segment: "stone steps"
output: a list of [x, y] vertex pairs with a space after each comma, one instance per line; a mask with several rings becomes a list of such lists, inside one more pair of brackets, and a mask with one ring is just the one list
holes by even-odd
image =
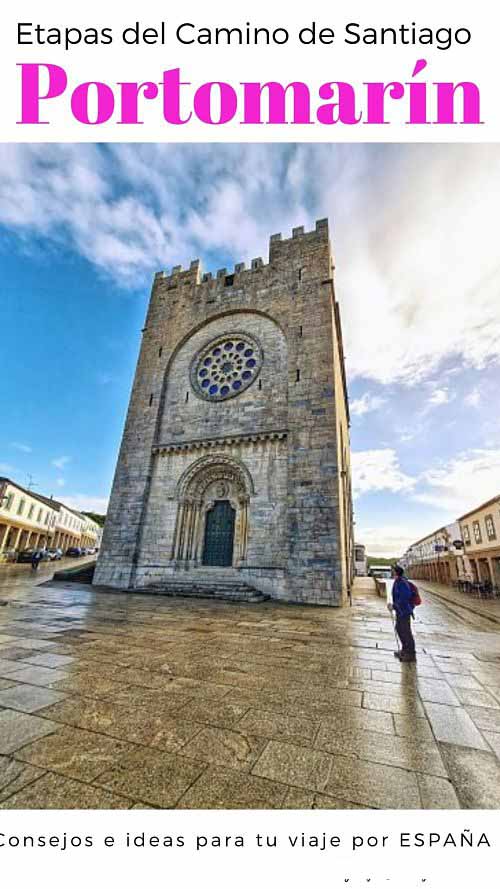
[[216, 599], [235, 602], [258, 603], [268, 600], [270, 596], [263, 593], [245, 582], [234, 579], [230, 580], [214, 578], [207, 580], [192, 580], [172, 578], [150, 586], [134, 590], [134, 592], [141, 592], [166, 596], [196, 598]]

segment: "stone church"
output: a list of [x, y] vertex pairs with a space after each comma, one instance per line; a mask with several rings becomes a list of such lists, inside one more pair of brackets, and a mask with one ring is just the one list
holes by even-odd
[[312, 232], [296, 227], [289, 238], [271, 235], [267, 265], [259, 258], [216, 273], [203, 273], [197, 260], [185, 271], [179, 266], [155, 276], [94, 583], [119, 589], [194, 593], [239, 599], [263, 594], [287, 602], [342, 605], [349, 595], [353, 572], [353, 546], [348, 405], [339, 307], [335, 297], [328, 220], [319, 220]]

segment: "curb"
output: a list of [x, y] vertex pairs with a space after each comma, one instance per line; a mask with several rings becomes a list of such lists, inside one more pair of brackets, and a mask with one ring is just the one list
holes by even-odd
[[476, 616], [490, 621], [500, 626], [500, 616], [493, 615], [474, 608], [467, 604], [462, 603], [450, 598], [435, 590], [421, 585], [421, 588], [431, 595], [435, 596], [447, 604], [470, 612]]

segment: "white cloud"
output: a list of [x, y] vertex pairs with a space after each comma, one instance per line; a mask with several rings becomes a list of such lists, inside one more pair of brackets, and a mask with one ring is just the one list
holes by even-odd
[[12, 474], [16, 471], [12, 465], [5, 463], [0, 463], [0, 472], [9, 475], [7, 474]]
[[97, 496], [77, 493], [72, 495], [64, 495], [64, 503], [68, 506], [78, 511], [85, 512], [95, 512], [99, 514], [105, 514], [107, 511], [109, 498], [107, 497]]
[[352, 416], [362, 416], [367, 413], [375, 411], [381, 408], [386, 403], [386, 399], [379, 396], [376, 396], [366, 392], [361, 397], [350, 402], [349, 410]]
[[400, 467], [396, 451], [391, 448], [356, 451], [351, 454], [353, 485], [353, 491], [355, 498], [372, 491], [410, 492], [415, 485], [415, 480], [403, 472]]
[[66, 481], [65, 479], [61, 477], [56, 479], [56, 485], [59, 487], [64, 487], [66, 483]]
[[21, 452], [28, 454], [28, 453], [32, 453], [32, 447], [27, 445], [23, 443], [16, 442], [12, 442], [11, 447]]
[[472, 407], [478, 407], [481, 401], [481, 394], [478, 387], [475, 387], [465, 396], [464, 401], [465, 405]]
[[447, 512], [453, 519], [500, 493], [500, 448], [498, 449], [478, 449], [461, 454], [425, 472], [420, 476], [418, 489], [412, 497], [417, 501]]
[[444, 387], [444, 388], [435, 389], [432, 394], [429, 398], [427, 402], [428, 408], [432, 408], [441, 406], [445, 404], [449, 403], [452, 397], [448, 388]]
[[417, 526], [405, 527], [398, 525], [365, 526], [361, 525], [356, 528], [356, 541], [366, 545], [367, 556], [400, 557], [414, 541], [421, 538], [425, 533], [425, 528]]
[[447, 359], [459, 366], [481, 368], [500, 359], [499, 259], [496, 240], [497, 198], [500, 187], [500, 145], [391, 145], [184, 145], [0, 144], [0, 222], [22, 238], [27, 249], [33, 249], [33, 236], [75, 250], [105, 274], [135, 287], [146, 287], [152, 272], [202, 256], [209, 264], [215, 254], [238, 262], [267, 254], [268, 234], [281, 230], [286, 237], [293, 225], [311, 226], [316, 218], [328, 216], [335, 221], [332, 238], [337, 264], [337, 292], [341, 302], [349, 376], [412, 385], [431, 377]]
[[71, 460], [71, 456], [63, 456], [56, 458], [51, 461], [52, 466], [60, 470], [62, 470]]
[[[498, 297], [499, 261], [495, 246], [497, 199], [500, 186], [500, 146], [442, 146], [414, 145], [366, 150], [365, 157], [354, 154], [352, 165], [359, 174], [346, 195], [338, 178], [331, 177], [332, 203], [337, 192], [336, 215], [337, 292], [341, 298], [346, 331], [346, 351], [351, 375], [359, 375], [385, 383], [397, 381], [412, 385], [430, 377], [446, 359], [467, 367], [482, 368], [490, 362], [497, 362], [500, 354], [500, 301]], [[377, 175], [369, 184], [364, 164], [368, 156], [377, 166]], [[356, 236], [345, 222], [348, 209], [356, 226]]]

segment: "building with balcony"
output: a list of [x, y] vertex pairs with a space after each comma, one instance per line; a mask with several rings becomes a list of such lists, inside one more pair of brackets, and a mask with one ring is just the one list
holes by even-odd
[[490, 582], [495, 586], [500, 586], [500, 494], [458, 518], [466, 556], [469, 562], [473, 580], [479, 582]]
[[410, 576], [415, 579], [432, 581], [443, 584], [450, 585], [460, 580], [467, 580], [474, 579], [461, 535], [460, 523], [456, 521], [433, 532], [410, 546], [401, 562]]
[[96, 547], [100, 546], [101, 528], [92, 518], [81, 514], [60, 502], [25, 488], [9, 478], [0, 477], [0, 556], [9, 551], [19, 551], [30, 548], [59, 547], [64, 550], [71, 546]]

